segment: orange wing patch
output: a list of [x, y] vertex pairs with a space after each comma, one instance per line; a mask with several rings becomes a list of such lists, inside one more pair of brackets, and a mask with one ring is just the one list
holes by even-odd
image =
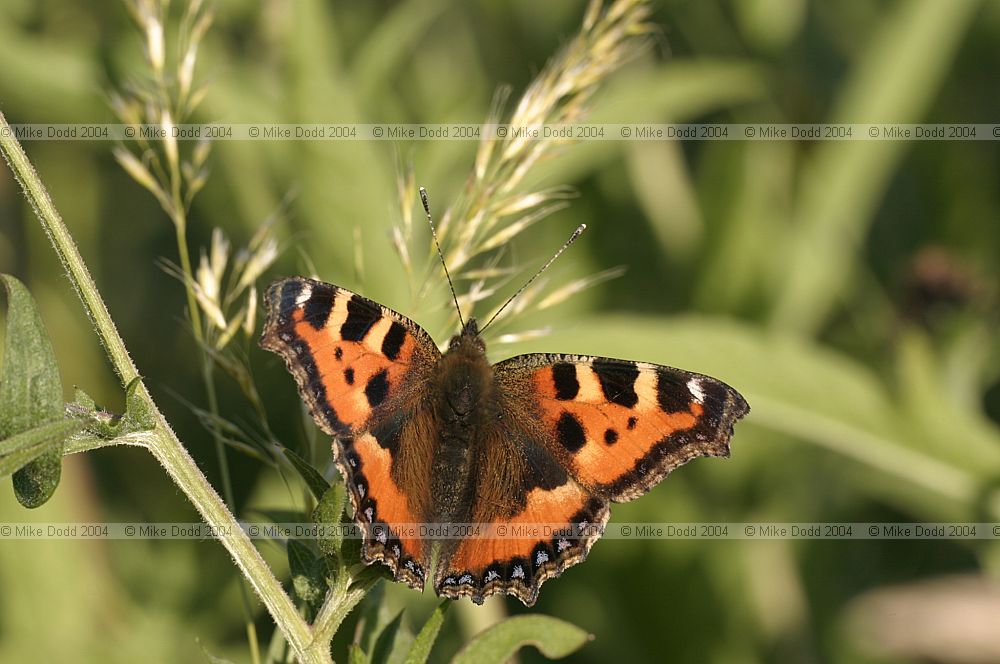
[[351, 497], [357, 519], [365, 529], [366, 537], [362, 555], [368, 563], [378, 559], [387, 564], [394, 573], [395, 578], [415, 588], [423, 588], [429, 553], [422, 539], [414, 534], [416, 527], [422, 520], [416, 513], [408, 496], [392, 477], [392, 454], [371, 434], [366, 434], [346, 444], [342, 455], [338, 453], [337, 443], [334, 444], [335, 459], [351, 479]]
[[[382, 318], [373, 323], [359, 342], [343, 338], [349, 316], [341, 305], [340, 310], [335, 306], [325, 326], [318, 329], [307, 319], [304, 310], [294, 312], [295, 330], [315, 358], [320, 379], [327, 395], [338, 395], [334, 401], [338, 420], [354, 431], [362, 430], [372, 411], [386, 400], [394, 387], [399, 385], [407, 370], [416, 346], [412, 336], [407, 336], [401, 324], [388, 318]], [[388, 357], [382, 350], [391, 333], [401, 338], [393, 358]], [[336, 298], [338, 303], [354, 297], [341, 291]]]
[[528, 493], [525, 510], [510, 519], [498, 519], [489, 524], [474, 524], [486, 531], [477, 536], [462, 539], [452, 555], [443, 561], [436, 574], [435, 589], [439, 595], [454, 598], [469, 594], [476, 603], [482, 603], [485, 597], [500, 593], [513, 594], [530, 607], [535, 602], [542, 583], [585, 558], [591, 546], [601, 535], [609, 513], [607, 502], [592, 496], [571, 478], [555, 489], [536, 488]]
[[[609, 485], [633, 469], [658, 441], [676, 432], [693, 428], [703, 411], [701, 404], [692, 399], [681, 412], [666, 412], [656, 403], [657, 375], [654, 367], [624, 366], [562, 363], [539, 370], [534, 377], [545, 422], [554, 423], [552, 434], [562, 447], [571, 453], [571, 471], [586, 486], [597, 487]], [[568, 393], [574, 383], [578, 385], [572, 398]]]
[[[267, 292], [268, 319], [261, 341], [263, 347], [281, 354], [298, 382], [300, 391], [318, 424], [331, 435], [342, 437], [356, 436], [366, 430], [376, 409], [385, 404], [390, 407], [395, 398], [400, 397], [407, 373], [417, 366], [426, 369], [440, 353], [428, 335], [410, 321], [390, 310], [353, 293], [325, 283], [299, 278], [292, 278], [275, 283]], [[417, 389], [419, 381], [412, 381], [411, 389]]]

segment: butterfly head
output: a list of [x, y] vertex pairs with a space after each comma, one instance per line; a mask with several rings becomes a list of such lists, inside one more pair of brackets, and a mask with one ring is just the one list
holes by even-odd
[[463, 326], [462, 331], [451, 339], [449, 343], [449, 351], [463, 348], [467, 348], [474, 351], [485, 352], [485, 344], [479, 334], [478, 322], [474, 318], [470, 318]]
[[441, 359], [438, 370], [438, 384], [442, 407], [440, 411], [442, 417], [446, 421], [458, 424], [466, 423], [469, 418], [475, 415], [478, 404], [490, 393], [493, 379], [492, 369], [486, 358], [485, 344], [480, 336], [476, 319], [471, 319], [463, 325], [462, 331], [451, 339], [448, 349]]

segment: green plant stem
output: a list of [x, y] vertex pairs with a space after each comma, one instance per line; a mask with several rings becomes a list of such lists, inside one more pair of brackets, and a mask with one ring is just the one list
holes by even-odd
[[335, 587], [331, 589], [324, 603], [318, 612], [313, 625], [314, 635], [313, 648], [329, 647], [328, 645], [337, 631], [340, 625], [353, 608], [361, 601], [374, 584], [378, 581], [379, 577], [373, 575], [365, 582], [352, 583], [352, 579], [345, 568], [338, 575]]
[[218, 462], [220, 466], [220, 472], [224, 498], [227, 504], [231, 509], [235, 509], [234, 498], [228, 462], [225, 452], [225, 444], [220, 435], [216, 424], [219, 418], [218, 398], [215, 386], [212, 359], [207, 353], [203, 353], [202, 364], [203, 376], [210, 413], [212, 417], [211, 430], [215, 444], [215, 449]]
[[[155, 422], [154, 428], [142, 436], [147, 447], [207, 523], [230, 532], [221, 541], [265, 605], [301, 662], [310, 664], [330, 661], [328, 649], [311, 648], [313, 633], [262, 557], [174, 433], [150, 396], [141, 380], [135, 392], [148, 407]], [[77, 292], [123, 386], [133, 381], [139, 374], [125, 346], [77, 248], [41, 181], [13, 133], [4, 116], [0, 112], [0, 149], [38, 217]]]
[[[193, 269], [191, 264], [186, 235], [186, 216], [182, 211], [170, 213], [175, 227], [179, 258], [182, 271], [186, 278], [184, 284], [187, 300], [187, 304], [192, 328], [196, 339], [200, 344], [203, 340], [203, 333], [200, 313], [192, 284], [193, 276]], [[179, 201], [175, 199], [172, 205], [177, 205]]]

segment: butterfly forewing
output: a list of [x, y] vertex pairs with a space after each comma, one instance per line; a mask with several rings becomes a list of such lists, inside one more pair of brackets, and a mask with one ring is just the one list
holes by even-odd
[[515, 357], [495, 365], [499, 380], [529, 395], [541, 428], [540, 437], [548, 449], [583, 487], [597, 495], [618, 502], [631, 500], [646, 492], [676, 467], [697, 456], [728, 456], [734, 423], [748, 412], [749, 406], [737, 391], [714, 378], [665, 366], [600, 357], [552, 354], [534, 354]]

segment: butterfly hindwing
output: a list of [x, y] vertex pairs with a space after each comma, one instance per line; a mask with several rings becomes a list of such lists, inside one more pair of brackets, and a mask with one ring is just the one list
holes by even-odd
[[534, 605], [543, 582], [584, 559], [593, 543], [600, 535], [609, 513], [607, 500], [593, 495], [574, 480], [538, 439], [535, 427], [520, 407], [514, 394], [507, 393], [500, 397], [502, 415], [495, 424], [482, 432], [475, 496], [471, 505], [470, 518], [474, 536], [447, 543], [442, 549], [435, 578], [435, 589], [439, 595], [453, 598], [468, 595], [478, 604], [490, 595], [503, 593], [513, 595], [529, 606]]
[[421, 588], [430, 554], [429, 546], [418, 537], [400, 537], [402, 524], [418, 524], [429, 496], [423, 476], [429, 472], [432, 450], [421, 433], [419, 403], [440, 353], [428, 334], [412, 321], [389, 309], [340, 287], [304, 278], [288, 278], [272, 284], [266, 295], [267, 321], [260, 345], [283, 356], [298, 385], [301, 395], [319, 426], [333, 437], [334, 461], [347, 482], [356, 520], [365, 528], [366, 538], [362, 551], [366, 562], [381, 560], [393, 570], [396, 579]]
[[655, 364], [588, 356], [551, 354], [534, 354], [515, 357], [495, 365], [499, 381], [509, 384], [511, 390], [525, 394], [525, 400], [533, 404], [541, 430], [540, 438], [552, 455], [562, 463], [572, 477], [591, 493], [615, 502], [627, 502], [648, 491], [676, 467], [698, 456], [728, 456], [734, 423], [750, 410], [739, 392], [715, 378]]

